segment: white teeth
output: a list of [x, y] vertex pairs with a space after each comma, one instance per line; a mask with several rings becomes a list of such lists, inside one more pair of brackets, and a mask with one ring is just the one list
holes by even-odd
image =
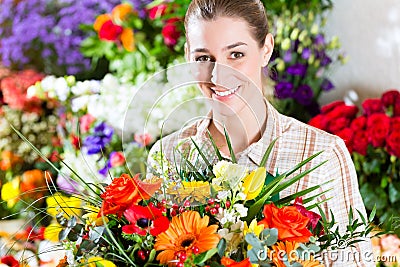
[[219, 96], [227, 96], [232, 94], [236, 92], [239, 88], [239, 86], [236, 86], [238, 87], [225, 91], [218, 91], [214, 90], [215, 94]]

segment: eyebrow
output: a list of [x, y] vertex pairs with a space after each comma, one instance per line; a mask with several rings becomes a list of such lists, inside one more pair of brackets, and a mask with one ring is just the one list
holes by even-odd
[[[238, 42], [227, 46], [223, 48], [224, 51], [229, 50], [236, 47], [244, 45], [248, 46], [247, 45], [247, 44], [243, 42]], [[206, 48], [198, 48], [194, 49], [191, 53], [192, 54], [198, 52], [207, 52], [208, 54], [209, 50]]]

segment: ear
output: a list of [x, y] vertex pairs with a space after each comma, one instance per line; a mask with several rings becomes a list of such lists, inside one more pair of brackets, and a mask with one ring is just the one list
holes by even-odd
[[263, 62], [262, 66], [264, 67], [267, 66], [268, 63], [271, 57], [273, 51], [274, 45], [274, 39], [272, 34], [270, 33], [268, 33], [265, 39], [263, 49]]

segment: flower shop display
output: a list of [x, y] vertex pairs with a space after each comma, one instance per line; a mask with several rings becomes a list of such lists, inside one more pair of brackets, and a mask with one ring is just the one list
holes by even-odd
[[380, 222], [384, 223], [392, 216], [397, 216], [400, 211], [399, 207], [400, 199], [400, 185], [399, 181], [400, 159], [400, 92], [397, 90], [388, 90], [379, 98], [366, 99], [362, 104], [362, 108], [360, 114], [358, 106], [345, 104], [343, 101], [336, 101], [323, 107], [321, 113], [310, 120], [309, 124], [339, 136], [344, 140], [348, 149], [352, 156], [359, 179], [360, 191], [367, 209], [372, 210], [373, 206], [376, 205], [377, 211], [377, 216]]
[[6, 217], [18, 211], [25, 212], [28, 207], [33, 203], [36, 208], [42, 207], [44, 203], [43, 197], [48, 193], [44, 171], [51, 171], [48, 165], [43, 163], [39, 155], [35, 152], [13, 131], [12, 127], [16, 128], [24, 134], [31, 143], [41, 150], [43, 154], [53, 162], [57, 161], [59, 142], [56, 131], [58, 121], [55, 109], [55, 103], [43, 101], [37, 98], [27, 96], [27, 88], [45, 76], [32, 70], [25, 70], [18, 72], [10, 72], [0, 80], [1, 94], [3, 98], [0, 108], [0, 170], [1, 198], [0, 213], [1, 217]]
[[[54, 250], [64, 249], [65, 258], [59, 262], [59, 266], [77, 266], [94, 262], [109, 266], [251, 266], [256, 263], [262, 266], [322, 266], [322, 258], [318, 258], [318, 253], [327, 248], [334, 249], [345, 248], [337, 242], [345, 240], [348, 244], [366, 236], [372, 229], [370, 223], [371, 218], [355, 218], [350, 211], [349, 220], [350, 224], [346, 233], [339, 233], [333, 222], [328, 222], [324, 214], [319, 214], [309, 210], [321, 203], [312, 201], [320, 194], [307, 198], [301, 197], [317, 188], [307, 189], [273, 203], [270, 198], [292, 183], [304, 177], [308, 171], [291, 177], [287, 182], [282, 180], [318, 155], [314, 155], [286, 173], [275, 176], [271, 183], [266, 183], [266, 178], [270, 175], [263, 166], [251, 172], [243, 166], [227, 161], [221, 161], [214, 165], [208, 165], [211, 171], [206, 174], [198, 172], [190, 163], [181, 169], [177, 166], [170, 166], [178, 171], [175, 175], [168, 171], [168, 177], [149, 176], [144, 179], [138, 174], [132, 176], [125, 174], [114, 178], [110, 184], [92, 184], [81, 177], [80, 183], [97, 194], [87, 195], [58, 192], [49, 198], [47, 213], [54, 216], [53, 223], [44, 230], [59, 238], [61, 244], [54, 244]], [[262, 164], [266, 162], [273, 143], [264, 155]], [[360, 230], [359, 226], [365, 226], [365, 230]]]
[[[20, 69], [26, 66], [35, 68], [48, 74], [59, 75], [63, 75], [67, 74], [78, 75], [83, 78], [92, 75], [99, 75], [107, 69], [107, 66], [100, 66], [96, 69], [90, 67], [92, 63], [89, 58], [85, 58], [80, 51], [80, 45], [83, 40], [88, 37], [88, 33], [81, 30], [80, 25], [90, 23], [94, 20], [97, 14], [110, 11], [114, 5], [120, 2], [115, 0], [99, 1], [95, 0], [89, 1], [71, 1], [67, 0], [53, 1], [41, 0], [23, 1], [5, 0], [0, 2], [0, 34], [2, 37], [0, 41], [0, 61], [6, 66]], [[91, 74], [89, 70], [94, 70]]]
[[340, 44], [337, 37], [328, 38], [323, 31], [326, 15], [324, 11], [305, 8], [301, 9], [296, 5], [290, 9], [283, 6], [283, 12], [272, 15], [271, 19], [275, 40], [275, 47], [271, 60], [269, 74], [274, 84], [274, 93], [275, 97], [273, 103], [281, 113], [294, 117], [302, 121], [306, 122], [312, 117], [319, 113], [320, 109], [318, 101], [323, 93], [334, 89], [334, 85], [329, 78], [329, 72], [334, 64], [339, 62], [344, 63], [345, 59], [343, 54], [339, 52]]

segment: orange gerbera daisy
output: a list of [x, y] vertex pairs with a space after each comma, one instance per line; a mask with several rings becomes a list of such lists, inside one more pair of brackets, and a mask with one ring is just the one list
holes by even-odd
[[298, 259], [297, 255], [296, 250], [299, 246], [297, 242], [293, 241], [286, 241], [284, 242], [279, 242], [276, 244], [272, 246], [272, 250], [269, 253], [269, 257], [277, 267], [284, 267], [286, 266], [281, 259], [282, 255], [283, 257], [283, 251], [287, 255], [289, 262], [297, 261]]
[[173, 217], [168, 230], [158, 235], [155, 242], [154, 249], [161, 252], [157, 257], [161, 264], [176, 265], [170, 261], [177, 259], [177, 252], [185, 252], [188, 256], [194, 253], [194, 254], [201, 253], [216, 247], [221, 237], [216, 232], [219, 226], [215, 225], [208, 226], [209, 220], [208, 216], [201, 217], [199, 213], [195, 211], [187, 211], [178, 216]]

